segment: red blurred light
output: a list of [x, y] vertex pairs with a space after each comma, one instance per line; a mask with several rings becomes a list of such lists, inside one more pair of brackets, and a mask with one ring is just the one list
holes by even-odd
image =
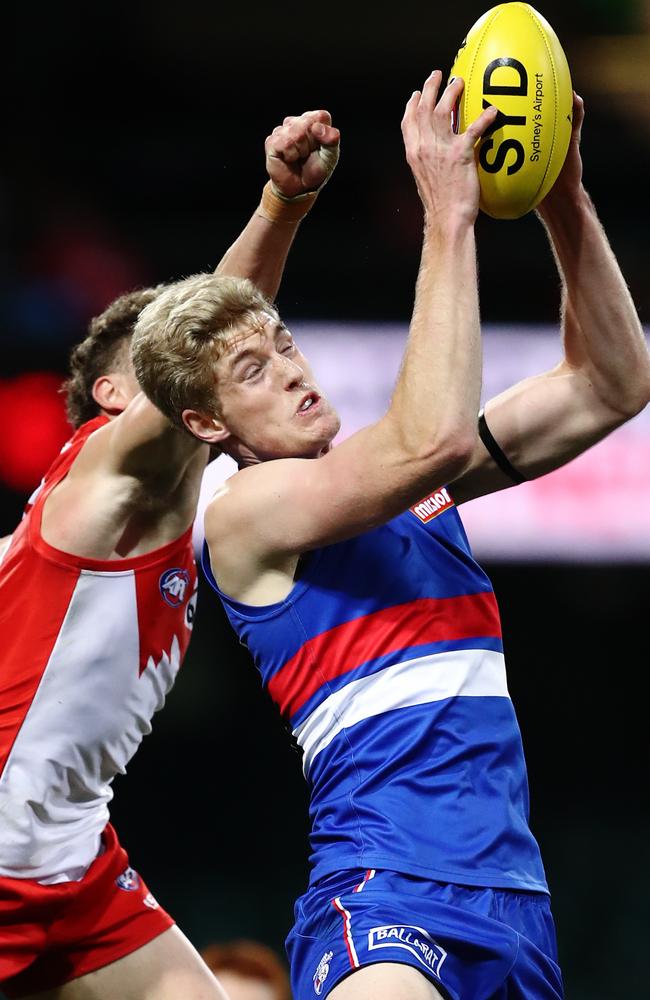
[[52, 372], [30, 372], [9, 380], [0, 380], [0, 482], [17, 491], [30, 491], [35, 488], [51, 463], [72, 432], [66, 417], [64, 400], [59, 391], [63, 377]]

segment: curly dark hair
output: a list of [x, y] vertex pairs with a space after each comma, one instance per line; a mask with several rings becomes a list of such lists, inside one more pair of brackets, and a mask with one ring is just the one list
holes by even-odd
[[90, 320], [88, 336], [73, 348], [69, 361], [70, 375], [61, 388], [66, 398], [67, 418], [75, 429], [99, 414], [100, 409], [93, 396], [93, 385], [98, 377], [111, 371], [123, 369], [128, 363], [128, 345], [140, 311], [154, 300], [166, 286], [162, 284], [152, 288], [136, 289], [117, 298], [102, 313]]

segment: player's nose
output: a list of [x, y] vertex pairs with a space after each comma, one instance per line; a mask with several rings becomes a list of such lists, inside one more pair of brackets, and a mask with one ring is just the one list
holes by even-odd
[[291, 390], [304, 382], [304, 371], [300, 365], [290, 358], [281, 355], [280, 362], [280, 376], [282, 380], [283, 387], [287, 390]]

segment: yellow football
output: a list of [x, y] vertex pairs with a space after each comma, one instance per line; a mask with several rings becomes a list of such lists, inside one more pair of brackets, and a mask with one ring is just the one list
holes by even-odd
[[476, 151], [481, 193], [480, 208], [498, 220], [519, 218], [535, 208], [552, 187], [564, 163], [571, 138], [573, 93], [568, 62], [558, 38], [550, 24], [526, 2], [507, 2], [490, 9], [472, 26], [460, 48], [449, 77], [462, 77], [466, 85], [454, 117], [454, 128], [461, 132], [490, 104], [497, 106], [498, 114], [494, 123], [477, 144]]

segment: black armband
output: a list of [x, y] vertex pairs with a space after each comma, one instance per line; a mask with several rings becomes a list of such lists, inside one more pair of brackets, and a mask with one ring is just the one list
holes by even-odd
[[480, 438], [496, 464], [506, 476], [513, 480], [514, 484], [520, 484], [527, 481], [525, 477], [514, 467], [505, 455], [493, 437], [487, 425], [483, 409], [480, 410], [478, 422], [478, 429]]

